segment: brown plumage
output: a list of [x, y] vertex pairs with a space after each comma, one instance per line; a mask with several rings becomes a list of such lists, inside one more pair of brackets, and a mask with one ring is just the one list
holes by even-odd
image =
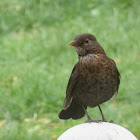
[[64, 103], [63, 109], [62, 110], [59, 114], [59, 118], [62, 119], [70, 119], [68, 118], [77, 119], [82, 118], [85, 114], [85, 112], [88, 118], [88, 121], [93, 121], [88, 115], [86, 111], [87, 107], [93, 107], [98, 106], [101, 112], [102, 117], [103, 121], [106, 121], [99, 105], [107, 101], [113, 97], [114, 98], [117, 94], [120, 82], [120, 75], [117, 68], [115, 63], [111, 58], [107, 57], [104, 50], [97, 41], [95, 37], [93, 35], [89, 34], [81, 34], [77, 36], [76, 36], [73, 41], [69, 43], [69, 45], [74, 46], [78, 55], [79, 60], [77, 64], [74, 67], [69, 80], [66, 92], [66, 97]]

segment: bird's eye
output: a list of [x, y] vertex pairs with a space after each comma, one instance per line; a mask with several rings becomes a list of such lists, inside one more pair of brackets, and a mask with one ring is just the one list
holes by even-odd
[[87, 38], [85, 42], [88, 43], [89, 40]]

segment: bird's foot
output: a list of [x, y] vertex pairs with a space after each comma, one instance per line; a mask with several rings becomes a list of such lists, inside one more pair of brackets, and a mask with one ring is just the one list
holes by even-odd
[[[108, 122], [108, 121], [107, 121], [104, 119], [103, 118], [102, 122]], [[108, 123], [113, 123], [113, 120], [109, 121], [110, 122]]]
[[103, 121], [101, 120], [92, 120], [91, 118], [87, 118], [89, 119], [84, 123], [93, 123], [91, 122], [99, 123]]
[[114, 123], [114, 121], [112, 120], [108, 123]]
[[[94, 122], [97, 123], [103, 122], [107, 122], [104, 118], [104, 120], [92, 120], [91, 118], [87, 118], [89, 119], [84, 123], [90, 123]], [[110, 120], [112, 121], [108, 122], [109, 123], [113, 123], [113, 120]]]

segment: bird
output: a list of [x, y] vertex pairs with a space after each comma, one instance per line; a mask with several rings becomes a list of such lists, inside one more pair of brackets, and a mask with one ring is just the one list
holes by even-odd
[[[78, 61], [73, 68], [67, 87], [66, 92], [66, 96], [64, 102], [63, 108], [58, 115], [59, 118], [62, 119], [66, 120], [71, 118], [75, 120], [79, 119], [85, 116], [86, 115], [88, 120], [86, 121], [89, 122], [107, 122], [107, 121], [104, 116], [102, 111], [100, 105], [101, 104], [111, 99], [111, 98], [114, 99], [118, 93], [120, 82], [120, 74], [117, 68], [115, 61], [108, 57], [103, 49], [96, 39], [94, 35], [88, 33], [84, 33], [77, 36], [68, 44], [76, 48], [75, 49], [78, 55]], [[101, 113], [102, 119], [103, 120], [94, 120], [88, 115], [87, 108], [88, 107], [92, 108], [98, 106]]]

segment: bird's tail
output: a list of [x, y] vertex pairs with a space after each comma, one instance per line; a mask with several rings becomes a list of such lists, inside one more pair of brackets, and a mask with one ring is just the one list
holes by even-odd
[[71, 104], [66, 110], [62, 110], [58, 115], [60, 119], [65, 119], [63, 120], [70, 119], [71, 118], [76, 120], [77, 119], [84, 117], [85, 113], [84, 108], [80, 105], [76, 103], [74, 99], [73, 99]]

